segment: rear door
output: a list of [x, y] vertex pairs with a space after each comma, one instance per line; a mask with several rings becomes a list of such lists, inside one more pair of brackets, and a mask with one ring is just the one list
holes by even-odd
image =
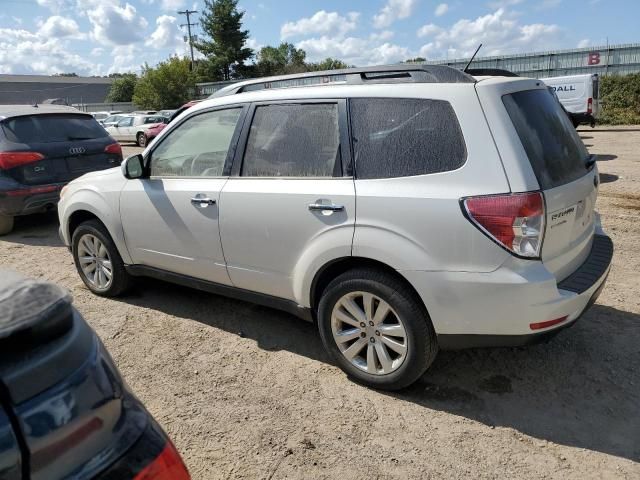
[[117, 166], [122, 158], [120, 153], [105, 151], [106, 147], [115, 143], [102, 126], [90, 115], [66, 113], [63, 114], [46, 114], [15, 117], [6, 119], [0, 124], [5, 138], [6, 145], [4, 149], [10, 151], [33, 152], [43, 156], [41, 160], [27, 162], [13, 166], [6, 172], [17, 181], [26, 185], [38, 185], [54, 183], [65, 183], [85, 173]]
[[544, 194], [546, 206], [546, 227], [542, 250], [542, 260], [560, 281], [574, 271], [588, 256], [596, 226], [596, 217], [594, 213], [598, 183], [598, 172], [578, 134], [550, 92], [546, 88], [513, 92], [503, 96], [502, 100], [533, 171]]
[[[349, 158], [345, 100], [323, 100], [312, 102], [295, 102], [254, 104], [247, 118], [245, 130], [234, 164], [234, 174], [223, 188], [220, 204], [220, 225], [222, 242], [230, 278], [234, 286], [283, 298], [294, 299], [292, 282], [296, 266], [311, 261], [302, 257], [307, 254], [315, 259], [329, 251], [333, 257], [350, 256], [355, 224], [355, 191], [353, 179], [348, 174], [344, 164]], [[237, 161], [244, 151], [243, 163]]]

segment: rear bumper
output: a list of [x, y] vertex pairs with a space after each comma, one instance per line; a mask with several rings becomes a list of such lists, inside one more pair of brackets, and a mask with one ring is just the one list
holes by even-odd
[[[608, 236], [596, 235], [589, 255], [583, 264], [568, 278], [559, 283], [541, 262], [514, 260], [493, 272], [485, 273], [461, 272], [401, 272], [416, 287], [429, 311], [441, 348], [450, 349], [527, 345], [545, 340], [571, 325], [593, 304], [602, 290], [609, 272], [613, 253], [613, 244]], [[530, 324], [565, 318], [562, 322], [544, 329], [532, 330]]]
[[[13, 186], [9, 189], [0, 189], [0, 214], [12, 216], [26, 215], [50, 210], [54, 209], [58, 202], [60, 197], [60, 191], [65, 184], [53, 184], [51, 185], [20, 185], [14, 188]], [[51, 189], [52, 191], [41, 192], [37, 189]], [[6, 193], [11, 191], [11, 194]]]

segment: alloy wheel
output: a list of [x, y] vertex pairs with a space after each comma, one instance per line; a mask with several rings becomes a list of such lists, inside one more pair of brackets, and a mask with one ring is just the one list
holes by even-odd
[[331, 317], [331, 327], [334, 340], [343, 356], [353, 365], [359, 369], [373, 375], [385, 375], [396, 371], [403, 363], [407, 355], [407, 335], [403, 321], [387, 302], [374, 294], [368, 292], [358, 291], [346, 294], [337, 301], [333, 309]]
[[106, 247], [102, 241], [94, 235], [90, 234], [84, 234], [80, 239], [78, 243], [77, 250], [78, 261], [84, 276], [88, 282], [98, 290], [106, 290], [111, 286], [113, 273], [112, 262]]

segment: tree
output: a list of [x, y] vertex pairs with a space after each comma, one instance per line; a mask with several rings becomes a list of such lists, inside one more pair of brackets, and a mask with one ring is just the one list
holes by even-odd
[[244, 12], [238, 11], [237, 6], [238, 0], [205, 0], [204, 11], [200, 18], [200, 24], [206, 39], [195, 43], [194, 46], [208, 58], [221, 79], [226, 80], [240, 76], [245, 66], [245, 62], [255, 55], [253, 50], [245, 46], [249, 36], [248, 30], [241, 30]]
[[283, 41], [278, 47], [266, 46], [260, 49], [255, 66], [255, 75], [260, 77], [304, 72], [309, 71], [305, 62], [306, 52], [301, 49], [296, 49], [294, 45]]
[[52, 76], [65, 77], [78, 77], [78, 74], [74, 72], [70, 72], [72, 73], [57, 73]]
[[165, 61], [160, 63], [154, 68], [145, 63], [142, 74], [135, 86], [132, 101], [141, 108], [158, 110], [162, 109], [177, 108], [190, 100], [195, 91], [195, 85], [193, 73], [190, 69], [190, 59], [174, 56]]
[[329, 57], [317, 63], [308, 63], [307, 65], [308, 71], [312, 71], [335, 70], [342, 69], [351, 68], [352, 66], [338, 59], [334, 59]]
[[106, 98], [106, 102], [131, 102], [136, 84], [138, 80], [137, 74], [132, 73], [125, 73], [115, 78], [111, 85], [110, 90]]
[[416, 57], [414, 58], [407, 59], [402, 63], [422, 63], [426, 61], [426, 58], [422, 57]]

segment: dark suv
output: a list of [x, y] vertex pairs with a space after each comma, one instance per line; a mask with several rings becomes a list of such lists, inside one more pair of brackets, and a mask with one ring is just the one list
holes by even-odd
[[41, 212], [54, 208], [58, 201], [60, 189], [68, 182], [88, 172], [105, 169], [119, 165], [122, 159], [121, 147], [92, 116], [70, 107], [53, 105], [30, 106], [24, 105], [0, 105], [0, 235], [8, 233], [12, 230], [15, 216]]
[[26, 279], [14, 273], [0, 270], [0, 480], [55, 480], [60, 479], [133, 480], [189, 480], [189, 475], [179, 455], [166, 435], [123, 381], [110, 356], [96, 335], [71, 304], [71, 299], [66, 291], [50, 283]]

